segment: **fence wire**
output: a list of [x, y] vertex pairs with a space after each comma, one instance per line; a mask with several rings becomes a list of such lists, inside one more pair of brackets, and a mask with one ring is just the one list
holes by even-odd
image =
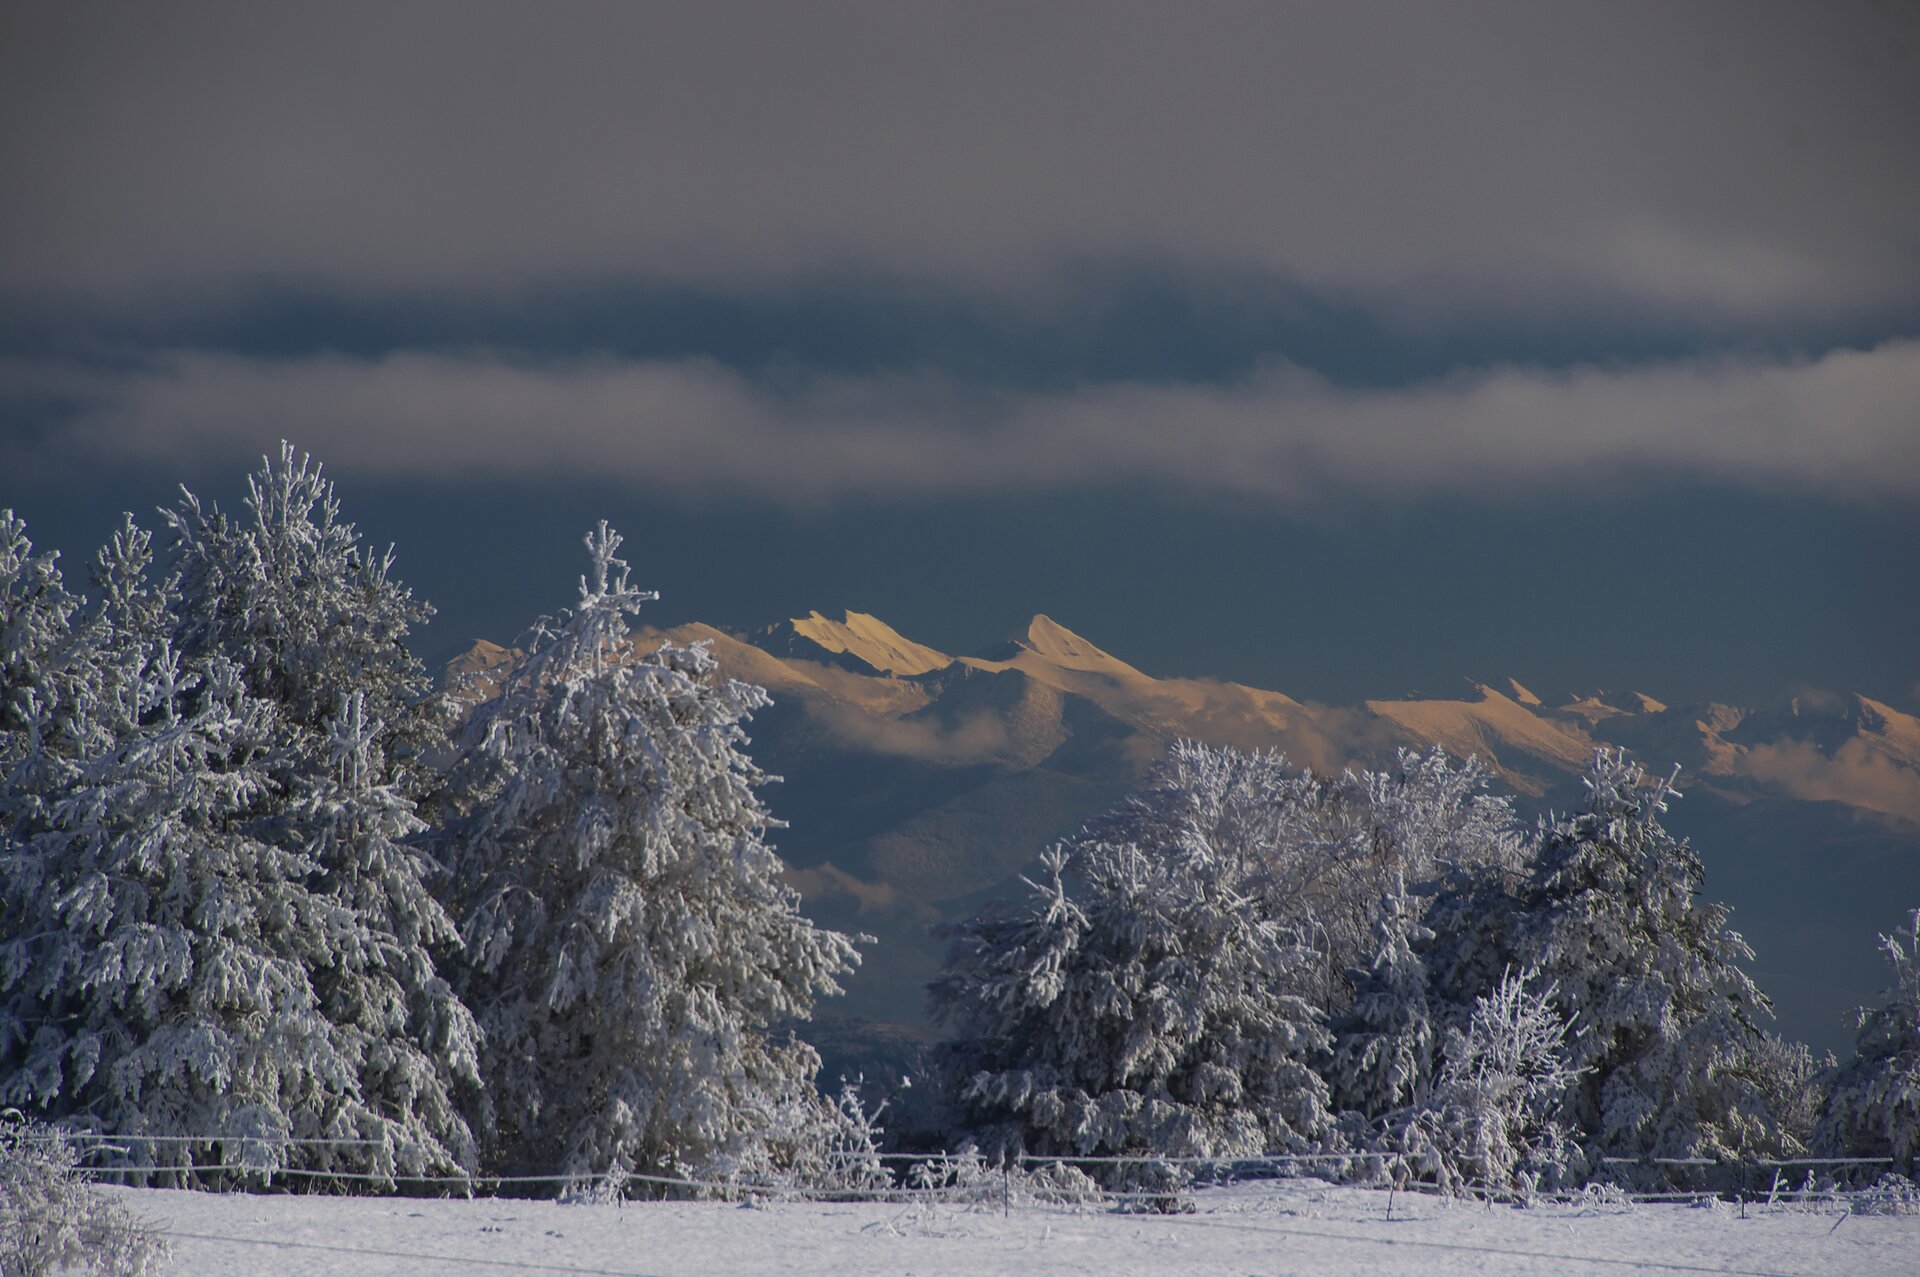
[[[976, 1153], [844, 1152], [831, 1159], [837, 1170], [872, 1168], [888, 1182], [824, 1187], [784, 1178], [685, 1175], [635, 1171], [510, 1174], [423, 1173], [282, 1165], [288, 1151], [388, 1147], [382, 1141], [352, 1138], [121, 1134], [100, 1132], [61, 1132], [56, 1136], [73, 1144], [94, 1178], [196, 1180], [229, 1175], [241, 1181], [229, 1187], [272, 1188], [277, 1180], [292, 1184], [328, 1182], [481, 1197], [543, 1185], [626, 1197], [634, 1189], [666, 1190], [730, 1200], [754, 1198], [832, 1202], [931, 1203], [967, 1202], [1011, 1206], [1153, 1203], [1168, 1206], [1190, 1190], [1331, 1167], [1350, 1167], [1373, 1156], [1366, 1153], [1274, 1153], [1246, 1156], [1024, 1154], [992, 1159]], [[1818, 1168], [1893, 1167], [1892, 1158], [1833, 1157], [1751, 1158], [1606, 1157], [1599, 1160], [1602, 1169], [1658, 1168], [1695, 1173], [1717, 1171], [1725, 1181], [1717, 1187], [1613, 1188], [1626, 1200], [1651, 1203], [1720, 1197], [1745, 1202], [1843, 1199], [1859, 1189], [1830, 1181], [1817, 1187], [1810, 1176]], [[1071, 1185], [1034, 1178], [1029, 1170], [1126, 1167], [1186, 1172], [1183, 1181], [1158, 1188], [1108, 1188], [1089, 1181]], [[230, 1154], [216, 1161], [166, 1164], [148, 1157], [137, 1163], [96, 1160], [159, 1146], [216, 1149]], [[1431, 1184], [1355, 1181], [1353, 1187], [1391, 1187], [1400, 1192], [1438, 1194]], [[1581, 1191], [1525, 1193], [1526, 1200], [1572, 1202], [1584, 1199]], [[1495, 1200], [1517, 1199], [1522, 1195], [1484, 1186], [1478, 1195]], [[923, 1179], [969, 1175], [964, 1182], [912, 1184], [919, 1169]], [[1797, 1188], [1783, 1178], [1789, 1169], [1806, 1169], [1808, 1181]], [[234, 1149], [256, 1157], [232, 1161]]]

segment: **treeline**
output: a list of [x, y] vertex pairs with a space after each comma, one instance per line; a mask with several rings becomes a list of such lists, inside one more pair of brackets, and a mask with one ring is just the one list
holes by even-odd
[[1328, 1155], [1333, 1172], [1501, 1195], [1661, 1176], [1660, 1159], [1887, 1157], [1911, 1173], [1920, 1131], [1920, 989], [1913, 941], [1883, 940], [1896, 976], [1886, 1006], [1864, 1014], [1857, 1056], [1843, 1067], [1765, 1030], [1772, 1008], [1740, 965], [1752, 955], [1719, 905], [1701, 899], [1701, 862], [1659, 820], [1675, 792], [1617, 753], [1601, 752], [1587, 775], [1584, 809], [1523, 831], [1478, 764], [1403, 751], [1395, 768], [1326, 778], [1291, 771], [1281, 757], [1182, 742], [1134, 798], [1047, 854], [1025, 905], [997, 905], [961, 926], [932, 996], [950, 1037], [939, 1047], [936, 1130], [964, 1131], [985, 1148], [1073, 1156], [1157, 1153], [1232, 1160], [1267, 1153]]
[[113, 1133], [133, 1163], [178, 1169], [237, 1156], [266, 1170], [394, 1178], [491, 1172], [789, 1173], [838, 1137], [845, 1118], [814, 1090], [817, 1056], [770, 1026], [799, 1017], [857, 961], [852, 941], [809, 924], [782, 883], [741, 726], [765, 693], [718, 677], [705, 650], [669, 647], [630, 661], [626, 620], [643, 602], [605, 525], [588, 538], [589, 564], [574, 608], [536, 623], [498, 692], [467, 714], [436, 690], [407, 642], [431, 611], [391, 576], [392, 558], [365, 547], [317, 465], [287, 447], [251, 478], [244, 513], [230, 517], [188, 496], [164, 513], [165, 550], [130, 518], [93, 563], [91, 600], [82, 599], [10, 512], [0, 517], [0, 829], [0, 1103], [69, 1127]]
[[[627, 621], [645, 602], [604, 523], [591, 535], [577, 604], [532, 626], [498, 683], [459, 698], [435, 688], [408, 643], [430, 614], [345, 520], [320, 467], [286, 446], [251, 478], [243, 511], [230, 516], [187, 496], [162, 514], [163, 546], [130, 517], [94, 560], [85, 597], [8, 511], [0, 528], [0, 1104], [73, 1130], [113, 1133], [126, 1159], [190, 1182], [197, 1167], [232, 1158], [318, 1186], [391, 1186], [411, 1177], [514, 1173], [833, 1184], [875, 1183], [877, 1146], [1076, 1157], [1338, 1155], [1328, 1171], [1508, 1193], [1584, 1182], [1613, 1157], [1888, 1155], [1910, 1172], [1920, 1139], [1920, 976], [1912, 938], [1885, 941], [1896, 981], [1844, 1066], [1774, 1037], [1724, 909], [1700, 899], [1701, 865], [1658, 819], [1673, 793], [1616, 754], [1595, 761], [1585, 810], [1524, 831], [1477, 763], [1407, 753], [1389, 770], [1316, 778], [1272, 756], [1181, 744], [1134, 799], [1044, 856], [1028, 902], [996, 905], [960, 927], [931, 998], [950, 1037], [874, 1122], [855, 1093], [820, 1094], [817, 1054], [789, 1030], [860, 961], [854, 938], [813, 926], [783, 883], [743, 726], [767, 695], [720, 676], [704, 647], [632, 651]], [[1171, 1171], [1122, 1165], [1108, 1180], [1166, 1184]]]

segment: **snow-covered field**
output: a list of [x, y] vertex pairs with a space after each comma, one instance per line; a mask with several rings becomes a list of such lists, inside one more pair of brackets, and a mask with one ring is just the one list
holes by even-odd
[[1565, 1274], [1647, 1272], [1835, 1275], [1920, 1274], [1920, 1217], [1851, 1216], [1840, 1210], [1724, 1205], [1556, 1205], [1521, 1209], [1398, 1195], [1388, 1218], [1388, 1194], [1296, 1179], [1204, 1191], [1194, 1215], [1162, 1216], [1030, 1207], [1011, 1210], [899, 1204], [776, 1204], [760, 1208], [704, 1203], [568, 1205], [522, 1200], [452, 1200], [232, 1195], [114, 1188], [106, 1190], [164, 1229], [172, 1248], [171, 1273], [210, 1277], [264, 1273], [337, 1277], [503, 1272], [729, 1277], [734, 1274], [891, 1274], [938, 1275], [1149, 1274]]

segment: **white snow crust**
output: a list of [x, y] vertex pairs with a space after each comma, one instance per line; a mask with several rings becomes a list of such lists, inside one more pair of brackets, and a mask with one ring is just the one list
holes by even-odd
[[1414, 1196], [1389, 1194], [1297, 1179], [1202, 1190], [1194, 1214], [1168, 1216], [1017, 1206], [1010, 1210], [917, 1203], [774, 1203], [760, 1208], [693, 1202], [580, 1205], [509, 1199], [442, 1200], [222, 1194], [115, 1188], [104, 1190], [164, 1228], [174, 1252], [168, 1273], [228, 1277], [262, 1273], [364, 1277], [379, 1274], [587, 1273], [642, 1277], [694, 1274], [913, 1274], [917, 1277], [1178, 1274], [1486, 1274], [1727, 1273], [1799, 1275], [1913, 1273], [1920, 1264], [1920, 1217], [1849, 1216], [1838, 1206], [1736, 1204], [1551, 1204], [1525, 1208]]

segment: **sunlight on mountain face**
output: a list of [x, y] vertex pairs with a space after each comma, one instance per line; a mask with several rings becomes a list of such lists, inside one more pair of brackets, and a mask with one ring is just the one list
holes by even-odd
[[[1777, 798], [1836, 803], [1900, 822], [1920, 826], [1920, 719], [1863, 696], [1804, 695], [1777, 712], [1714, 704], [1671, 706], [1644, 692], [1575, 694], [1554, 706], [1513, 678], [1506, 691], [1474, 682], [1467, 697], [1365, 701], [1356, 708], [1303, 703], [1281, 693], [1213, 680], [1151, 677], [1045, 614], [1035, 616], [1020, 635], [977, 655], [952, 656], [905, 636], [876, 616], [848, 610], [838, 622], [815, 612], [745, 636], [697, 623], [636, 635], [636, 644], [707, 642], [729, 675], [792, 698], [822, 733], [846, 748], [961, 764], [1039, 765], [1074, 734], [1063, 725], [1074, 710], [1097, 715], [1130, 740], [1129, 756], [1142, 765], [1178, 737], [1285, 752], [1299, 764], [1326, 770], [1379, 762], [1399, 746], [1433, 747], [1486, 759], [1519, 794], [1543, 797], [1580, 770], [1600, 744], [1626, 745], [1655, 766], [1679, 763], [1685, 774], [1738, 802]], [[511, 662], [515, 653], [483, 639], [449, 665], [449, 675], [488, 677]]]
[[[1471, 681], [1460, 698], [1367, 700], [1356, 706], [1323, 705], [1231, 682], [1149, 675], [1050, 617], [1038, 614], [1014, 636], [978, 654], [953, 656], [903, 635], [878, 617], [848, 610], [837, 622], [817, 611], [745, 634], [696, 623], [634, 635], [641, 653], [664, 642], [709, 644], [726, 675], [770, 689], [777, 703], [752, 723], [754, 759], [784, 780], [770, 800], [789, 825], [779, 842], [794, 885], [825, 920], [881, 934], [891, 955], [852, 978], [847, 1013], [913, 1023], [942, 948], [928, 925], [962, 916], [991, 894], [1015, 894], [1035, 855], [1117, 800], [1177, 738], [1284, 752], [1294, 764], [1323, 772], [1387, 762], [1399, 747], [1435, 747], [1485, 760], [1526, 805], [1564, 807], [1579, 800], [1577, 778], [1601, 744], [1628, 746], [1655, 773], [1682, 765], [1676, 827], [1693, 832], [1713, 881], [1760, 954], [1755, 965], [1780, 1000], [1781, 1028], [1836, 1046], [1845, 1008], [1874, 996], [1872, 958], [1836, 959], [1806, 922], [1813, 916], [1849, 933], [1890, 925], [1879, 906], [1920, 890], [1920, 719], [1864, 697], [1805, 693], [1778, 709], [1666, 704], [1645, 691], [1540, 695], [1510, 678], [1495, 686]], [[516, 653], [482, 641], [449, 665], [485, 694]]]
[[865, 663], [879, 672], [910, 676], [943, 668], [952, 662], [951, 657], [907, 639], [876, 617], [848, 610], [842, 622], [833, 622], [814, 610], [806, 618], [797, 618], [789, 622], [794, 635], [811, 641], [829, 652], [845, 654]]

